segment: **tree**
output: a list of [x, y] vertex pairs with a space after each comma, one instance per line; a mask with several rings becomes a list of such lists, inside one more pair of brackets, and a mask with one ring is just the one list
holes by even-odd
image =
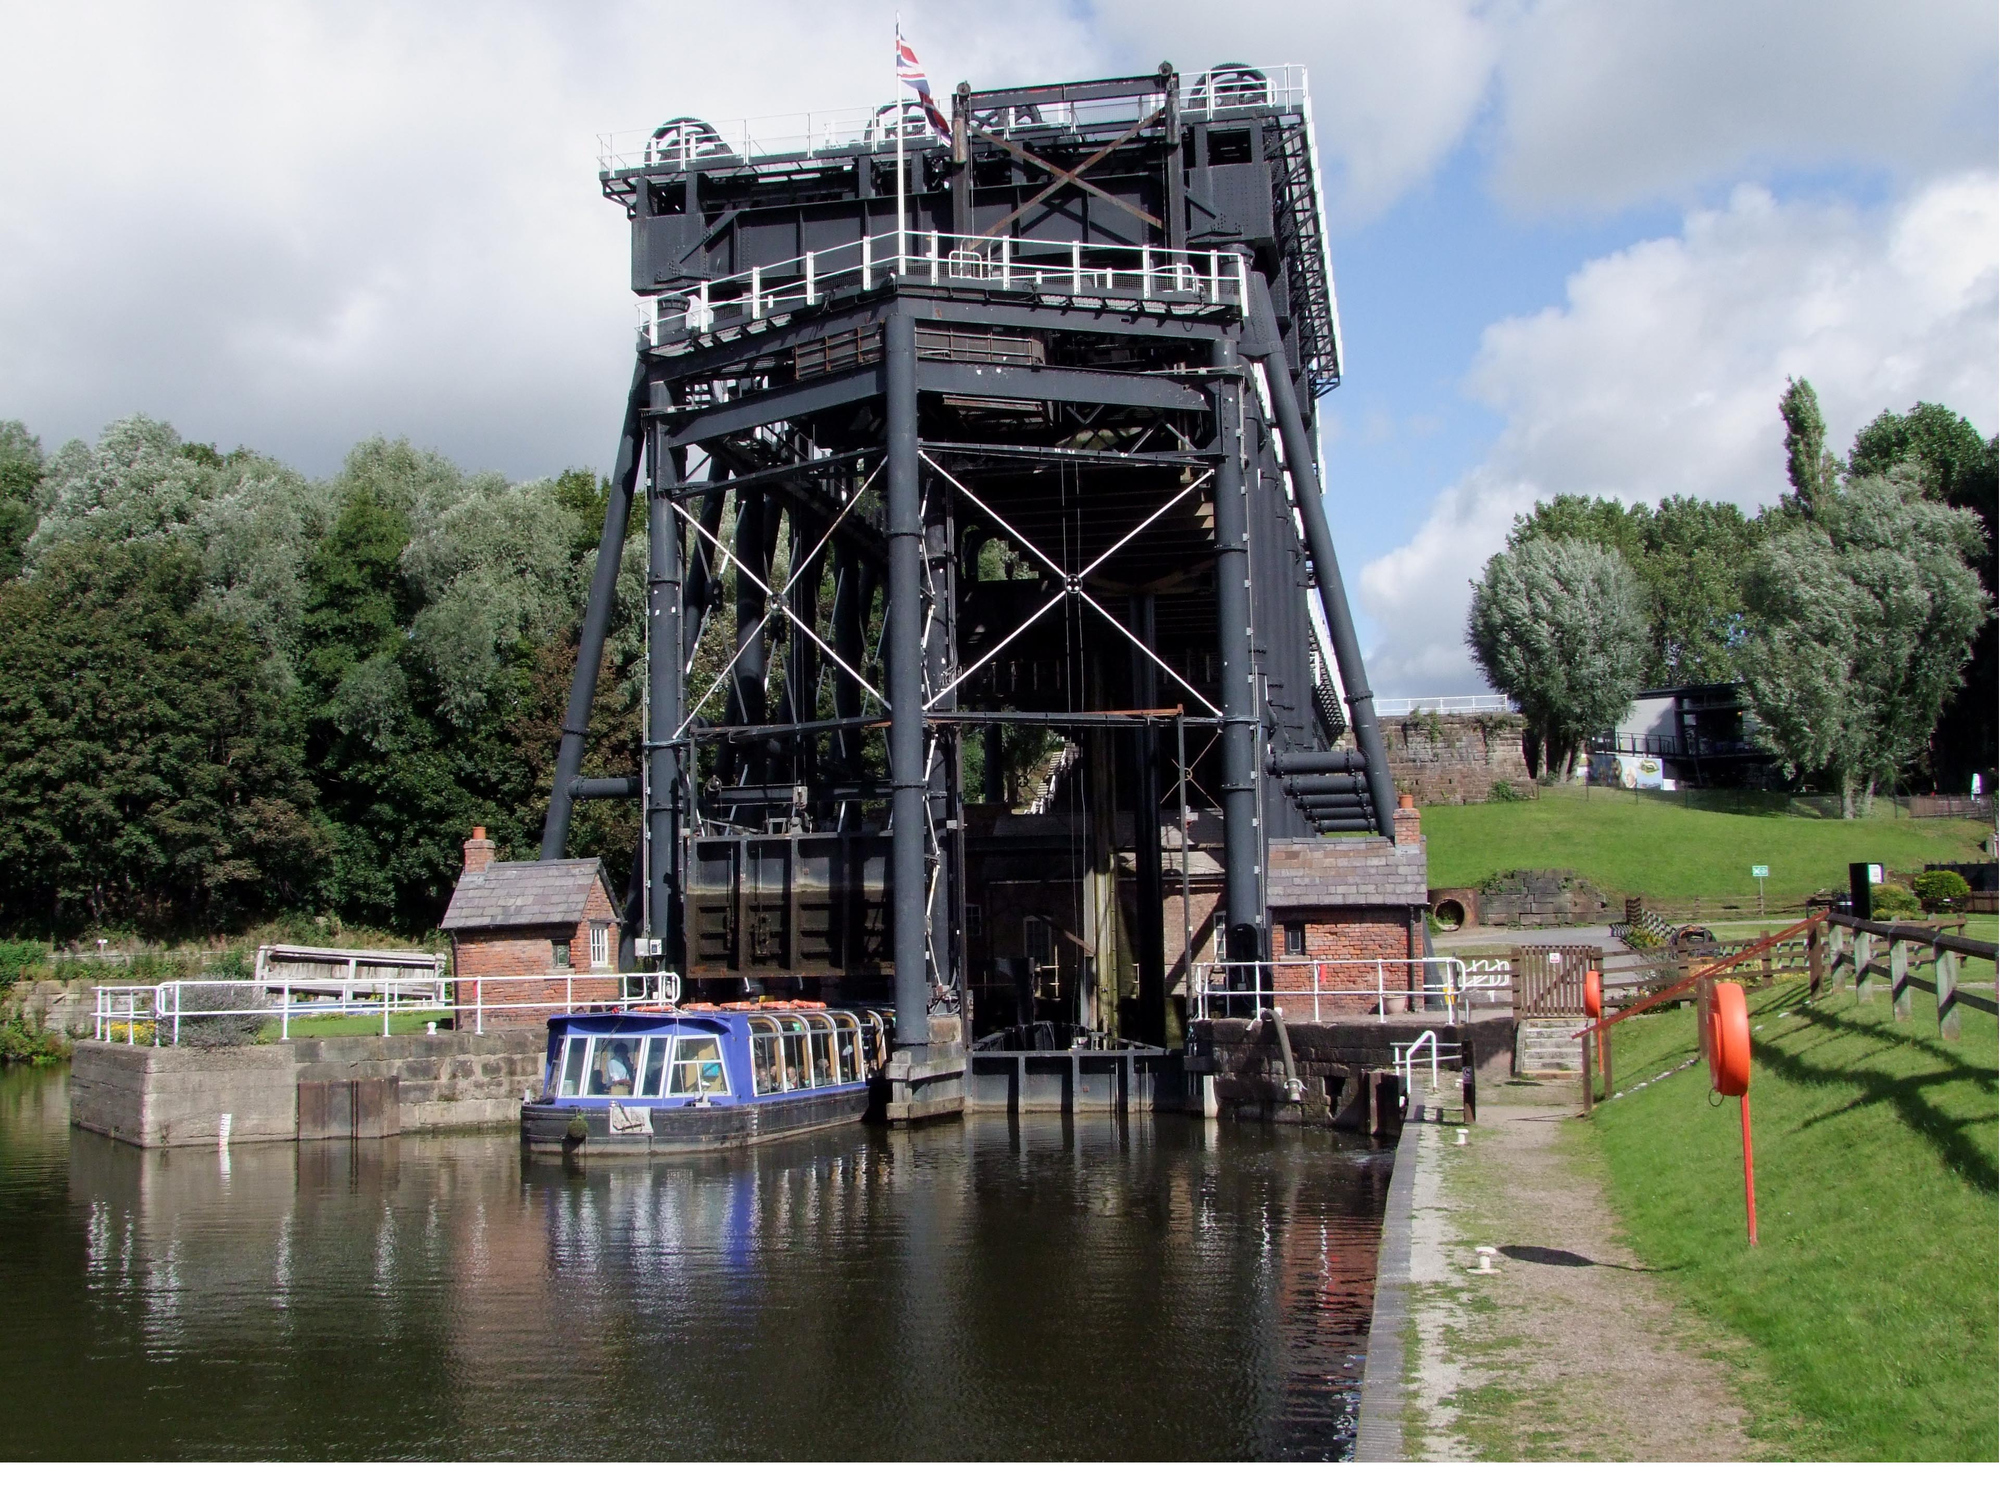
[[31, 577], [0, 583], [0, 914], [51, 931], [121, 919], [159, 930], [208, 929], [303, 901], [329, 848], [281, 701], [266, 679], [263, 651], [244, 625], [219, 613], [206, 597], [200, 554], [184, 543], [84, 539], [44, 550]]
[[24, 547], [40, 517], [35, 498], [44, 467], [41, 443], [21, 422], [11, 420], [0, 423], [0, 580], [14, 577], [20, 569]]
[[1648, 649], [1647, 625], [1641, 589], [1629, 565], [1612, 548], [1593, 542], [1532, 537], [1489, 558], [1483, 579], [1474, 585], [1466, 638], [1489, 683], [1518, 702], [1552, 769], [1560, 755], [1572, 767], [1579, 739], [1613, 728], [1629, 706], [1642, 680]]
[[1793, 490], [1782, 502], [1789, 511], [1810, 517], [1819, 505], [1836, 493], [1840, 475], [1839, 466], [1826, 445], [1826, 428], [1813, 387], [1805, 380], [1789, 379], [1779, 407], [1786, 429], [1787, 467]]
[[1740, 570], [1760, 527], [1731, 505], [1674, 495], [1652, 507], [1561, 493], [1515, 522], [1509, 546], [1534, 538], [1593, 542], [1616, 550], [1631, 567], [1643, 591], [1650, 644], [1642, 683], [1648, 688], [1735, 681], [1740, 674], [1736, 658], [1743, 636]]
[[[1858, 475], [1902, 475], [1919, 485], [1924, 498], [1977, 514], [1985, 532], [1986, 549], [1975, 565], [1989, 598], [2000, 593], [2000, 516], [2000, 450], [1993, 439], [1981, 439], [1973, 425], [1941, 405], [1921, 402], [1902, 415], [1885, 411], [1858, 434], [1850, 450], [1849, 471]], [[1963, 793], [1976, 772], [1993, 781], [2000, 752], [1994, 705], [2000, 698], [2000, 640], [1991, 616], [1976, 637], [1963, 685], [1940, 716], [1928, 754], [1933, 783], [1941, 790]]]
[[1975, 631], [1988, 613], [1989, 601], [1965, 557], [1978, 555], [1984, 540], [1972, 515], [1920, 499], [1917, 487], [1863, 476], [1819, 498], [1809, 524], [1784, 525], [1765, 540], [1749, 567], [1745, 589], [1752, 635], [1744, 653], [1749, 697], [1756, 711], [1757, 735], [1792, 771], [1817, 773], [1840, 792], [1844, 817], [1854, 815], [1857, 791], [1868, 797], [1922, 750], [1947, 696], [1957, 688]]

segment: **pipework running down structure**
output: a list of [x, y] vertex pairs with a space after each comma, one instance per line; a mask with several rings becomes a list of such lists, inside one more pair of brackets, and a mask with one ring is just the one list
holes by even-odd
[[[1156, 75], [987, 91], [958, 87], [945, 139], [913, 101], [793, 142], [735, 140], [685, 117], [602, 164], [602, 189], [629, 217], [640, 341], [541, 853], [563, 858], [575, 798], [639, 797], [645, 830], [628, 897], [626, 966], [667, 967], [709, 999], [773, 995], [893, 1003], [899, 1053], [914, 1064], [975, 1034], [1180, 1044], [1196, 970], [1221, 958], [1232, 989], [1255, 990], [1272, 957], [1270, 847], [1328, 832], [1390, 836], [1396, 803], [1321, 497], [1315, 405], [1340, 380], [1341, 352], [1303, 70], [1218, 66], [1188, 84], [1166, 65]], [[579, 771], [635, 493], [646, 497], [646, 722], [640, 778], [582, 780]], [[1220, 953], [1195, 889], [1219, 886]]]

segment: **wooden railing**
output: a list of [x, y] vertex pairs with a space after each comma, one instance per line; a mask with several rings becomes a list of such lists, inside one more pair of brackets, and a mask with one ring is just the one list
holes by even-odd
[[[1829, 914], [1823, 926], [1814, 930], [1809, 958], [1810, 990], [1815, 996], [1844, 969], [1852, 975], [1858, 1001], [1872, 999], [1875, 979], [1887, 980], [1893, 1017], [1907, 1020], [1912, 1013], [1911, 991], [1921, 991], [1935, 997], [1940, 1036], [1956, 1039], [1960, 1031], [1958, 1006], [1965, 1005], [2000, 1016], [1994, 997], [1970, 986], [1961, 975], [1962, 960], [1970, 958], [1993, 962], [2000, 945], [1971, 939], [1928, 926], [1869, 922], [1841, 914]], [[1925, 980], [1918, 971], [1929, 966], [1932, 976]]]

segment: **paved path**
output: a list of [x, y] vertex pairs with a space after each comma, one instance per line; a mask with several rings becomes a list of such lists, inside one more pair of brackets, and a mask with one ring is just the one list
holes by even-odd
[[[1725, 1358], [1735, 1346], [1676, 1305], [1668, 1288], [1619, 1241], [1590, 1141], [1565, 1127], [1577, 1108], [1575, 1088], [1515, 1083], [1491, 1092], [1467, 1147], [1456, 1147], [1451, 1127], [1425, 1127], [1416, 1152], [1410, 1237], [1407, 1347], [1415, 1354], [1404, 1389], [1403, 1448], [1409, 1459], [1685, 1460], [1758, 1458]], [[1496, 1246], [1495, 1275], [1472, 1275], [1478, 1245]]]
[[1433, 947], [1440, 953], [1449, 953], [1461, 950], [1510, 948], [1525, 945], [1548, 946], [1596, 946], [1611, 952], [1625, 951], [1624, 945], [1614, 937], [1609, 926], [1599, 925], [1536, 929], [1496, 927], [1465, 927], [1455, 931], [1432, 934]]

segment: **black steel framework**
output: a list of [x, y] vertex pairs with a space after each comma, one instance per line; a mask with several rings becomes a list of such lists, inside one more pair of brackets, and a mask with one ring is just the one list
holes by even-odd
[[[1131, 1010], [1117, 1010], [1125, 979], [1079, 967], [1077, 1022], [1103, 1033], [1164, 1035], [1161, 810], [1192, 797], [1222, 811], [1227, 957], [1250, 964], [1270, 957], [1262, 879], [1269, 838], [1318, 831], [1389, 832], [1393, 794], [1322, 500], [1313, 432], [1316, 399], [1339, 380], [1340, 348], [1301, 78], [1226, 65], [1184, 87], [1177, 73], [955, 95], [950, 141], [890, 110], [856, 141], [751, 155], [695, 120], [663, 125], [639, 162], [606, 167], [604, 191], [628, 210], [643, 324], [541, 852], [561, 858], [575, 797], [642, 796], [644, 837], [632, 887], [637, 956], [738, 994], [755, 985], [894, 999], [899, 1047], [926, 1047], [934, 1008], [964, 1009], [971, 989], [968, 892], [984, 862], [1032, 870], [1042, 836], [998, 824], [970, 834], [967, 803], [995, 801], [999, 765], [1024, 736], [1056, 733], [1075, 747], [1054, 773], [1085, 811], [1070, 826], [1083, 930], [1115, 924], [1121, 849], [1129, 854], [1138, 916], [1125, 950], [1137, 955]], [[646, 720], [642, 778], [579, 778], [589, 718], [642, 463], [646, 509]], [[963, 784], [972, 735], [987, 765], [979, 797]]]

